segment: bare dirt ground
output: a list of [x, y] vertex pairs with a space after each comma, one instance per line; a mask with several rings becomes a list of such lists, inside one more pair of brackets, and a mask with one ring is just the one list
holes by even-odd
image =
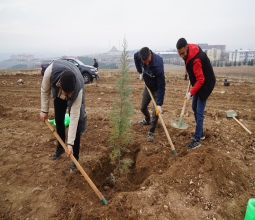
[[[1, 134], [0, 145], [0, 220], [43, 220], [47, 219], [60, 220], [66, 219], [71, 220], [111, 220], [128, 219], [139, 220], [194, 219], [227, 220], [231, 219], [239, 220], [244, 218], [247, 203], [249, 199], [255, 196], [255, 67], [214, 68], [217, 79], [217, 84], [207, 103], [204, 123], [206, 139], [201, 141], [202, 146], [194, 150], [187, 150], [186, 146], [191, 140], [191, 135], [194, 131], [195, 123], [190, 101], [187, 105], [183, 122], [189, 125], [188, 129], [184, 130], [177, 129], [170, 126], [170, 121], [179, 119], [188, 82], [183, 79], [184, 67], [170, 67], [165, 70], [167, 84], [163, 111], [163, 118], [178, 155], [174, 156], [172, 152], [161, 122], [157, 125], [154, 142], [150, 143], [146, 141], [148, 127], [136, 124], [143, 116], [139, 109], [144, 83], [137, 80], [138, 76], [133, 69], [130, 73], [132, 80], [132, 103], [134, 107], [134, 115], [130, 135], [134, 138], [129, 147], [131, 151], [128, 155], [134, 162], [129, 173], [119, 180], [118, 184], [113, 187], [107, 186], [107, 179], [114, 168], [109, 163], [109, 140], [110, 128], [108, 116], [113, 102], [113, 97], [118, 97], [114, 85], [119, 72], [110, 70], [100, 70], [100, 79], [92, 84], [86, 85], [86, 108], [88, 115], [88, 130], [81, 138], [81, 150], [79, 163], [106, 199], [109, 204], [103, 205], [80, 172], [69, 173], [70, 159], [63, 155], [56, 161], [51, 160], [51, 155], [55, 150], [56, 138], [45, 123], [39, 121], [40, 103], [40, 88], [41, 78], [39, 70], [23, 71], [0, 71], [0, 130]], [[230, 109], [236, 110], [238, 118], [253, 134], [246, 132], [233, 118], [227, 119], [225, 112]], [[224, 86], [225, 77], [230, 81], [230, 86]], [[22, 79], [25, 83], [18, 86], [17, 79]], [[49, 115], [54, 118], [52, 107]]]

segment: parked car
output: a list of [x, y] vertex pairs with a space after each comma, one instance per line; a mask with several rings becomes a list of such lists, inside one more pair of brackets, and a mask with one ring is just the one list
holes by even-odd
[[66, 60], [72, 63], [78, 67], [82, 75], [83, 75], [84, 81], [85, 84], [90, 83], [92, 83], [95, 78], [97, 80], [99, 77], [97, 68], [94, 67], [90, 65], [86, 65], [79, 60], [74, 58], [61, 58], [61, 60]]
[[[79, 60], [74, 58], [58, 58], [61, 60], [66, 60], [72, 63], [77, 66], [81, 73], [84, 79], [84, 82], [85, 84], [92, 83], [95, 78], [97, 80], [99, 77], [98, 72], [96, 68], [90, 65], [86, 65]], [[53, 60], [44, 60], [41, 65], [41, 72], [42, 76], [43, 76], [46, 69], [55, 59], [51, 59]]]
[[44, 76], [44, 73], [46, 69], [51, 63], [52, 61], [53, 63], [54, 59], [46, 59], [48, 60], [43, 60], [40, 67], [41, 69], [41, 75]]

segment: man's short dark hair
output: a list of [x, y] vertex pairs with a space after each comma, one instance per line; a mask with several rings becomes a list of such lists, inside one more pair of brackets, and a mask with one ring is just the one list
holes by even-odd
[[144, 47], [142, 48], [141, 48], [140, 52], [140, 56], [142, 60], [147, 60], [150, 55], [150, 49], [148, 47]]
[[74, 91], [75, 89], [76, 80], [75, 75], [72, 71], [68, 70], [67, 70], [63, 71], [63, 72], [60, 77], [60, 85], [63, 91], [67, 93], [70, 93]]
[[180, 38], [177, 42], [176, 47], [178, 50], [186, 46], [187, 44], [187, 42], [185, 38]]

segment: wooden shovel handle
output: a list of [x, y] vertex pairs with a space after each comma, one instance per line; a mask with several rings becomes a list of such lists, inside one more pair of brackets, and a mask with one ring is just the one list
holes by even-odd
[[252, 132], [247, 129], [240, 121], [235, 118], [235, 116], [232, 117], [237, 121], [235, 122], [237, 122], [250, 134], [252, 134]]
[[[177, 153], [170, 137], [168, 131], [166, 127], [163, 119], [161, 113], [160, 115], [160, 111], [158, 114], [161, 121], [167, 137], [171, 147], [172, 151], [174, 155], [177, 155]], [[146, 86], [147, 89], [149, 93], [155, 107], [156, 108], [157, 106], [153, 96], [149, 88]]]
[[[75, 157], [71, 154], [70, 159], [71, 157], [71, 159], [82, 174], [86, 180], [89, 184], [90, 186], [97, 195], [102, 202], [103, 204], [107, 204], [107, 202], [101, 193], [83, 169], [78, 162]], [[60, 143], [67, 153], [68, 149], [64, 142], [63, 141], [57, 133], [53, 127], [48, 120], [45, 120], [45, 122], [53, 133], [54, 135]]]
[[[180, 117], [182, 118], [184, 116], [184, 112], [186, 107], [186, 103], [189, 101], [186, 99], [185, 98], [183, 106]], [[189, 92], [190, 86], [190, 81], [189, 81], [186, 93], [185, 95]]]

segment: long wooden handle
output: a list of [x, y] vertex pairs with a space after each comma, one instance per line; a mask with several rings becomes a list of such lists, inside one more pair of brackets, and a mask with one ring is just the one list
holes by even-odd
[[[159, 117], [161, 121], [167, 137], [171, 147], [172, 151], [174, 155], [177, 155], [177, 153], [170, 137], [168, 131], [166, 127], [163, 119], [161, 114], [160, 113], [159, 111], [158, 113]], [[150, 95], [152, 100], [155, 107], [156, 108], [157, 106], [153, 96], [149, 88], [146, 86], [147, 89]]]
[[[184, 102], [183, 106], [180, 117], [182, 118], [184, 116], [185, 106], [186, 108], [187, 99], [185, 99]], [[190, 81], [189, 81], [186, 93], [185, 95], [189, 92], [190, 86]]]
[[237, 122], [250, 134], [252, 134], [252, 132], [247, 129], [240, 121], [235, 118], [235, 116], [232, 117], [237, 121], [235, 122]]
[[[92, 181], [80, 165], [74, 156], [73, 157], [72, 153], [70, 157], [73, 162], [74, 162], [76, 166], [82, 174], [86, 180], [102, 202], [103, 204], [107, 204], [107, 202], [106, 200], [98, 189], [94, 184]], [[58, 134], [57, 133], [53, 127], [48, 120], [45, 120], [45, 122], [53, 133], [62, 146], [65, 150], [67, 153], [68, 149], [67, 146], [65, 144]]]
[[180, 115], [181, 119], [184, 115], [184, 113], [186, 106], [187, 100], [185, 98], [182, 110]]

